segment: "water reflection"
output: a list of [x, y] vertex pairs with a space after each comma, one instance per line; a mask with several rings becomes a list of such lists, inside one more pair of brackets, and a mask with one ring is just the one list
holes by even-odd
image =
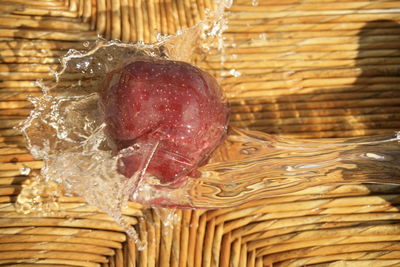
[[229, 135], [224, 144], [215, 151], [210, 163], [200, 168], [201, 177], [197, 179], [192, 178], [182, 187], [177, 189], [142, 187], [141, 193], [135, 195], [137, 201], [159, 205], [210, 208], [231, 207], [253, 200], [265, 198], [297, 191], [308, 187], [325, 184], [340, 183], [387, 183], [400, 184], [400, 140], [398, 135], [385, 135], [370, 137], [307, 140], [283, 138], [259, 132], [231, 129]]

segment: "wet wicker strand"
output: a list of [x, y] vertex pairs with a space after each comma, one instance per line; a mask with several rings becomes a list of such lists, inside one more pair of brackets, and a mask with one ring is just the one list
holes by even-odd
[[212, 246], [214, 238], [215, 230], [216, 227], [214, 219], [210, 219], [212, 220], [208, 221], [206, 226], [207, 230], [204, 237], [203, 249], [202, 253], [203, 255], [202, 262], [202, 266], [206, 266], [207, 267], [211, 266], [212, 262]]
[[180, 256], [181, 258], [180, 251], [181, 247], [182, 221], [182, 210], [177, 210], [173, 219], [174, 220], [173, 224], [174, 226], [172, 232], [171, 248], [170, 265], [172, 267], [178, 267], [180, 262]]
[[178, 266], [186, 266], [188, 262], [189, 238], [190, 239], [189, 231], [190, 227], [190, 223], [192, 216], [192, 210], [183, 210], [182, 213], [182, 220], [180, 234], [180, 244], [179, 257]]
[[199, 217], [199, 219], [196, 237], [195, 253], [193, 254], [195, 255], [194, 262], [194, 266], [202, 266], [203, 262], [203, 249], [205, 246], [205, 235], [207, 224], [207, 215], [203, 215]]
[[160, 220], [161, 218], [161, 225], [160, 248], [160, 266], [162, 267], [166, 266], [170, 266], [170, 262], [172, 250], [172, 242], [176, 242], [173, 239], [173, 227], [171, 227], [170, 222], [165, 221], [166, 215], [168, 214], [166, 210], [162, 209], [158, 209], [161, 215]]
[[[138, 265], [141, 266], [148, 266], [148, 246], [145, 246], [143, 249], [138, 252], [138, 259], [139, 257]], [[149, 242], [148, 236], [146, 223], [144, 220], [140, 220], [139, 223], [140, 230], [139, 235], [140, 239], [146, 242]]]
[[42, 243], [47, 242], [45, 243], [57, 242], [58, 244], [63, 243], [79, 244], [90, 245], [95, 244], [98, 246], [107, 247], [117, 249], [122, 248], [121, 243], [105, 239], [80, 237], [63, 235], [44, 235], [46, 234], [34, 235], [21, 234], [13, 235], [9, 234], [7, 235], [0, 235], [0, 241], [3, 245], [3, 243]]
[[128, 253], [127, 267], [136, 266], [137, 259], [136, 256], [136, 247], [134, 241], [132, 239], [128, 239], [127, 242], [128, 250], [127, 254]]
[[230, 260], [231, 254], [235, 252], [231, 249], [232, 240], [231, 235], [232, 234], [228, 233], [224, 235], [221, 242], [221, 246], [220, 251], [221, 251], [220, 256], [220, 260], [219, 265], [222, 267], [231, 266], [228, 264], [234, 265], [233, 261]]
[[148, 261], [148, 265], [146, 266], [156, 266], [156, 244], [159, 243], [154, 241], [156, 241], [156, 237], [155, 232], [156, 232], [156, 228], [154, 225], [152, 219], [153, 221], [152, 215], [150, 210], [146, 210], [146, 227], [148, 235], [148, 246], [147, 252], [148, 250], [148, 257], [147, 255]]
[[[103, 263], [101, 262], [107, 262], [107, 258], [105, 256], [97, 255], [89, 253], [78, 252], [54, 251], [44, 251], [40, 254], [48, 259], [71, 260], [80, 260]], [[0, 252], [0, 260], [11, 259], [26, 259], [38, 257], [37, 252], [35, 251], [20, 251], [16, 252], [7, 251], [3, 252]]]

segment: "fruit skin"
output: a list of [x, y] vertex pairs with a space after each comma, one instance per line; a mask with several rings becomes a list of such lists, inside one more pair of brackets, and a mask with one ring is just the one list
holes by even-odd
[[122, 154], [119, 171], [127, 177], [131, 177], [135, 172], [147, 166], [146, 173], [157, 177], [162, 184], [174, 185], [184, 181], [188, 175], [193, 175], [196, 168], [205, 162], [212, 151], [219, 145], [226, 134], [228, 121], [229, 107], [222, 95], [221, 90], [216, 80], [209, 74], [187, 63], [162, 59], [143, 57], [130, 62], [111, 72], [106, 76], [101, 101], [108, 132], [114, 152]]

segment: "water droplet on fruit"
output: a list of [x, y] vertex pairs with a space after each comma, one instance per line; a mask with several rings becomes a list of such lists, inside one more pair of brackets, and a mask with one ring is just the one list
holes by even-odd
[[135, 144], [134, 143], [133, 148], [136, 150], [140, 149], [141, 146], [139, 144]]

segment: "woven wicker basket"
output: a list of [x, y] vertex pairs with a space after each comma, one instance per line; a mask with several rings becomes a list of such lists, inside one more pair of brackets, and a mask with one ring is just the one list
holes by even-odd
[[[99, 33], [106, 38], [127, 41], [154, 41], [156, 32], [172, 34], [179, 29], [194, 25], [205, 17], [206, 10], [215, 8], [212, 0], [1, 0], [0, 5], [0, 262], [1, 266], [262, 266], [400, 266], [400, 213], [397, 207], [400, 201], [400, 186], [378, 185], [327, 185], [309, 188], [292, 194], [251, 202], [239, 207], [216, 210], [178, 210], [174, 228], [168, 228], [161, 223], [160, 216], [164, 211], [147, 208], [132, 202], [123, 214], [149, 244], [143, 251], [138, 251], [135, 245], [111, 218], [75, 197], [61, 197], [59, 215], [42, 217], [17, 213], [13, 204], [27, 176], [21, 175], [21, 168], [40, 169], [42, 165], [27, 152], [22, 137], [13, 127], [29, 114], [32, 105], [26, 100], [28, 95], [41, 95], [33, 81], [49, 78], [48, 68], [58, 65], [57, 59], [70, 48], [83, 49], [82, 42], [96, 39]], [[285, 0], [274, 1], [235, 0], [228, 13], [229, 27], [224, 34], [227, 42], [226, 59], [223, 66], [212, 53], [197, 65], [222, 78], [222, 85], [232, 105], [232, 125], [288, 136], [305, 137], [340, 137], [392, 133], [400, 127], [400, 1], [368, 0]], [[242, 74], [235, 78], [231, 71]]]

